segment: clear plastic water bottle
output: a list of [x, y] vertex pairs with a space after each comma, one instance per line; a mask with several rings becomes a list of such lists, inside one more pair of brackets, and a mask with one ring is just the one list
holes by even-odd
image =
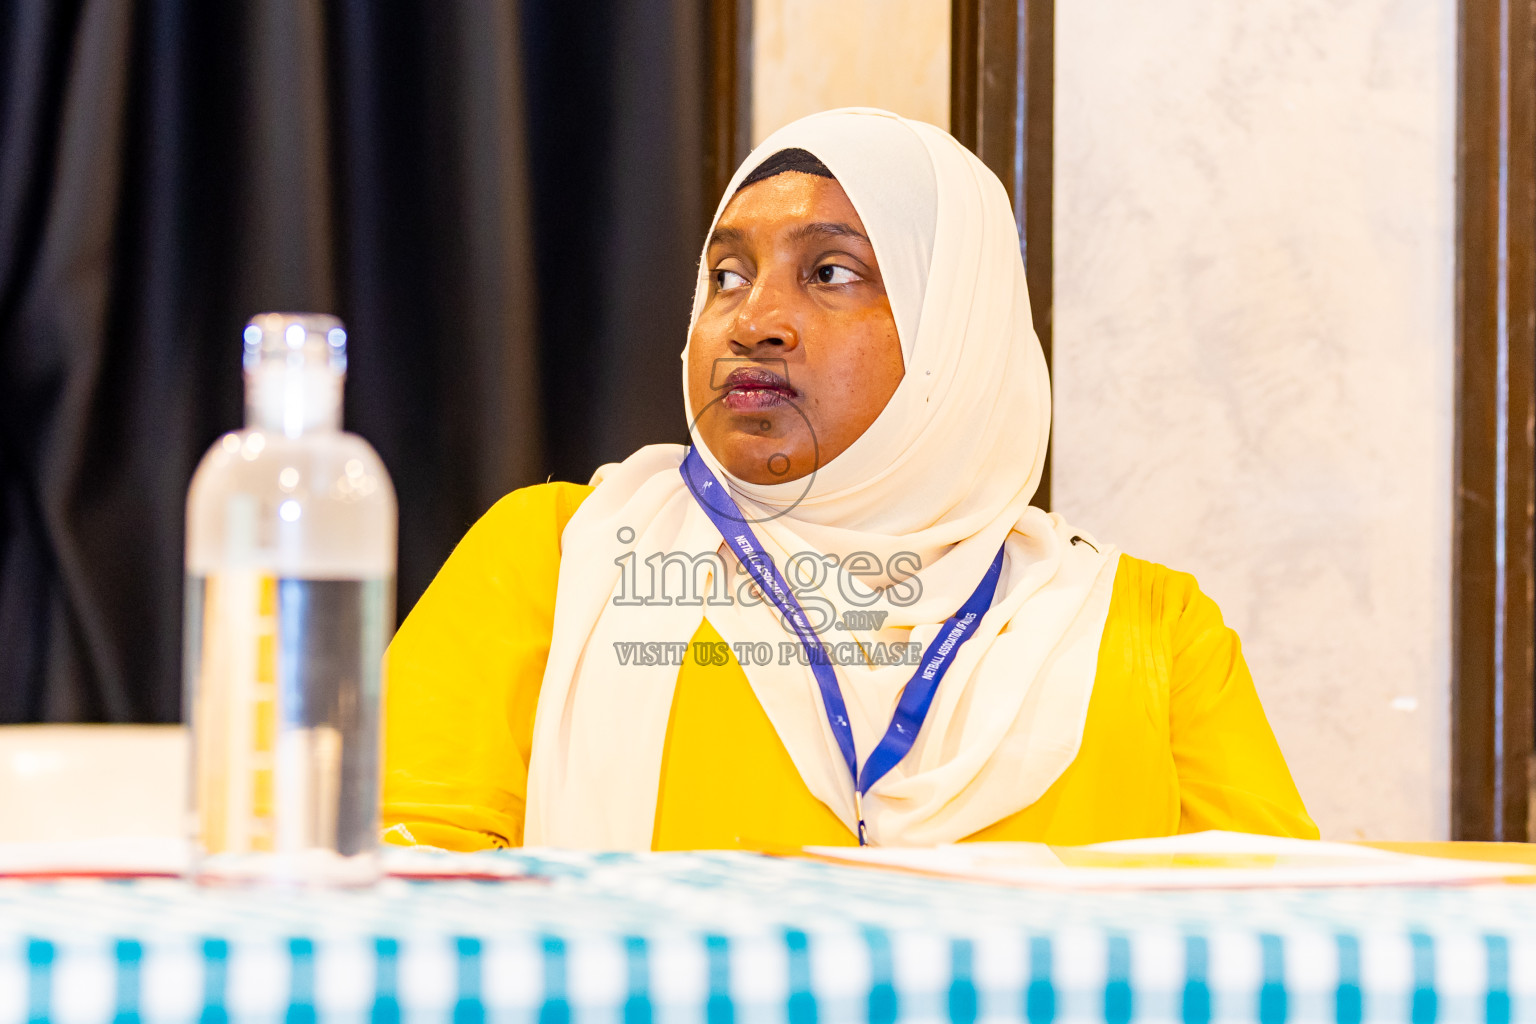
[[187, 507], [185, 646], [185, 715], [193, 735], [192, 822], [197, 873], [204, 877], [363, 885], [377, 877], [382, 657], [392, 631], [398, 507], [389, 475], [369, 443], [340, 429], [347, 335], [339, 320], [325, 315], [268, 313], [252, 318], [244, 333], [246, 427], [221, 437], [203, 458], [190, 485]]

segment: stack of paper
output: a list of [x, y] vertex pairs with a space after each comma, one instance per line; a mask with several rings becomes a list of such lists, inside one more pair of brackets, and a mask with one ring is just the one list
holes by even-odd
[[929, 848], [847, 847], [807, 847], [804, 853], [819, 859], [975, 881], [1060, 889], [1163, 889], [1467, 884], [1536, 877], [1536, 867], [1518, 864], [1446, 859], [1385, 851], [1355, 845], [1221, 832], [1209, 832], [1178, 836], [1113, 842], [1083, 846], [1052, 846], [1030, 843], [966, 843]]

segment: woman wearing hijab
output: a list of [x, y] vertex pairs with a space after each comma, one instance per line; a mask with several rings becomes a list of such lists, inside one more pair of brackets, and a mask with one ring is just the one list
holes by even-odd
[[1013, 840], [1080, 843], [1214, 829], [1316, 837], [1259, 703], [1237, 639], [1190, 576], [1130, 557], [1028, 503], [1040, 480], [1049, 428], [1050, 384], [1030, 313], [1016, 229], [1004, 188], [984, 165], [942, 130], [879, 110], [839, 110], [807, 117], [774, 133], [741, 166], [722, 200], [702, 255], [683, 367], [692, 446], [655, 445], [599, 470], [589, 487], [551, 483], [511, 493], [471, 529], [402, 627], [389, 650], [384, 818], [388, 840], [463, 849], [522, 844], [624, 849]]

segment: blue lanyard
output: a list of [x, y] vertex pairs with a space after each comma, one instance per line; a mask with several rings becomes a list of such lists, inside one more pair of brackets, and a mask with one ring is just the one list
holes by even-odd
[[868, 845], [861, 798], [910, 751], [925, 720], [939, 684], [952, 663], [956, 652], [974, 633], [974, 625], [990, 607], [1001, 572], [1004, 551], [1001, 547], [974, 592], [954, 615], [948, 618], [925, 650], [919, 668], [905, 686], [890, 725], [860, 772], [845, 704], [830, 657], [795, 596], [745, 520], [737, 504], [699, 456], [691, 447], [679, 468], [685, 485], [766, 597], [772, 601], [801, 642], [822, 696], [827, 719], [854, 782], [859, 844]]

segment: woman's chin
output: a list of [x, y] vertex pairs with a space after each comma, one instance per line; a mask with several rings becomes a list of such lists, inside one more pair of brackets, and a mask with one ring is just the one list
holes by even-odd
[[760, 436], [749, 436], [733, 444], [729, 438], [719, 445], [707, 439], [710, 449], [720, 461], [721, 465], [732, 477], [754, 485], [771, 485], [801, 479], [813, 471], [815, 467], [813, 456], [776, 443], [773, 439]]

